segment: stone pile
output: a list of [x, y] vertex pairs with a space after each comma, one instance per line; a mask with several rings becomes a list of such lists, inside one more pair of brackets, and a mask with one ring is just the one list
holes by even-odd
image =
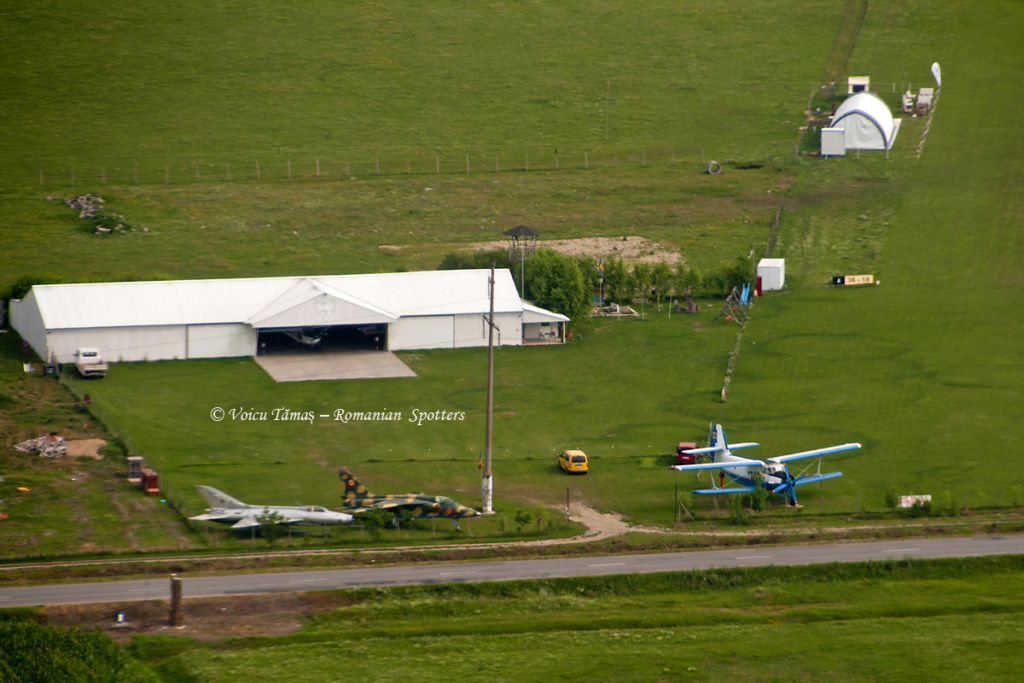
[[90, 194], [84, 194], [64, 200], [64, 203], [70, 207], [79, 210], [79, 218], [94, 218], [103, 207], [105, 200], [100, 197]]
[[[105, 211], [104, 206], [105, 202], [103, 198], [90, 194], [83, 194], [63, 200], [64, 204], [79, 211], [79, 218], [90, 222], [94, 227], [94, 234], [124, 233], [136, 230], [127, 221], [124, 216], [116, 213]], [[49, 201], [56, 201], [57, 197], [49, 197]], [[143, 232], [148, 232], [148, 228], [143, 228]]]

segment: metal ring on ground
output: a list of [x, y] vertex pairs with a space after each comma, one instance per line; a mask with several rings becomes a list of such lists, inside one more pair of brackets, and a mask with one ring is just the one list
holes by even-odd
[[716, 161], [711, 161], [707, 163], [707, 173], [709, 174], [716, 175], [721, 173], [722, 168], [720, 163]]

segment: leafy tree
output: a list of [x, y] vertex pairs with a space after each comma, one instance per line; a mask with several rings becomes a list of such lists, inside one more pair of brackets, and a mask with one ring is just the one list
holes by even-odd
[[696, 266], [688, 267], [683, 262], [678, 263], [674, 274], [673, 285], [676, 296], [680, 297], [685, 296], [688, 288], [695, 296], [702, 287], [703, 279], [701, 272]]
[[620, 302], [628, 301], [632, 287], [630, 282], [631, 278], [622, 261], [615, 258], [610, 258], [604, 262], [604, 295], [606, 300]]
[[719, 269], [711, 272], [705, 275], [702, 280], [702, 288], [710, 294], [714, 294], [722, 296], [726, 296], [729, 291], [726, 279], [724, 275], [723, 270]]
[[619, 259], [610, 260], [606, 268], [605, 291], [608, 299], [622, 303], [629, 303], [638, 289], [634, 272]]
[[437, 269], [442, 270], [489, 269], [493, 263], [496, 268], [506, 268], [518, 273], [518, 269], [512, 269], [512, 263], [508, 251], [503, 249], [484, 251], [472, 251], [450, 252], [444, 255]]
[[538, 249], [526, 265], [527, 283], [527, 296], [538, 305], [573, 319], [578, 319], [587, 313], [590, 308], [591, 293], [576, 262], [550, 249]]
[[731, 263], [723, 265], [723, 278], [725, 282], [726, 290], [726, 294], [734, 287], [741, 288], [745, 284], [754, 282], [756, 278], [756, 269], [752, 258], [744, 257], [740, 257]]
[[652, 281], [652, 270], [649, 264], [643, 263], [636, 263], [632, 270], [634, 290], [634, 297], [643, 299], [650, 296], [650, 288]]
[[666, 262], [662, 261], [655, 265], [652, 269], [652, 285], [655, 289], [659, 304], [662, 296], [667, 296], [673, 285], [673, 273], [672, 269]]
[[585, 283], [589, 286], [591, 290], [597, 290], [600, 284], [599, 269], [597, 262], [591, 256], [585, 256], [577, 258], [577, 264], [583, 276]]
[[716, 270], [706, 275], [702, 280], [702, 284], [705, 291], [723, 296], [727, 296], [733, 287], [742, 288], [743, 284], [754, 282], [756, 278], [754, 262], [751, 258], [740, 257], [732, 261], [723, 261]]

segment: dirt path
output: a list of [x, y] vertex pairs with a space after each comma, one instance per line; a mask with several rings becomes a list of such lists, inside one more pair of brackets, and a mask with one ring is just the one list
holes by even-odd
[[[608, 258], [613, 256], [629, 263], [658, 263], [663, 261], [671, 265], [683, 260], [678, 250], [670, 248], [640, 236], [631, 235], [616, 238], [600, 237], [539, 241], [536, 246], [554, 250], [565, 256], [575, 257], [588, 256], [595, 258]], [[469, 249], [480, 251], [508, 248], [508, 242], [481, 242], [468, 245]]]
[[553, 545], [569, 543], [582, 543], [602, 540], [633, 532], [656, 533], [667, 533], [668, 529], [652, 527], [634, 526], [627, 524], [618, 513], [604, 513], [583, 505], [575, 504], [570, 507], [570, 520], [580, 523], [587, 527], [587, 531], [581, 535], [568, 538], [552, 539], [532, 542], [523, 542], [518, 545]]

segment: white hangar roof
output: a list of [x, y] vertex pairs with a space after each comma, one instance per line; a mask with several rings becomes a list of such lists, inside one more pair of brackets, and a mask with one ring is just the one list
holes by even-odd
[[[326, 324], [365, 324], [389, 322], [401, 317], [480, 314], [489, 312], [489, 269], [350, 275], [69, 284], [34, 286], [27, 298], [34, 297], [47, 330], [68, 329], [245, 323], [260, 328], [310, 325], [320, 321], [302, 321], [290, 313], [304, 306], [316, 306]], [[495, 313], [519, 313], [524, 309], [509, 270], [495, 270]]]
[[560, 322], [567, 323], [571, 321], [567, 316], [535, 306], [524, 301], [523, 306], [523, 323], [545, 323]]

